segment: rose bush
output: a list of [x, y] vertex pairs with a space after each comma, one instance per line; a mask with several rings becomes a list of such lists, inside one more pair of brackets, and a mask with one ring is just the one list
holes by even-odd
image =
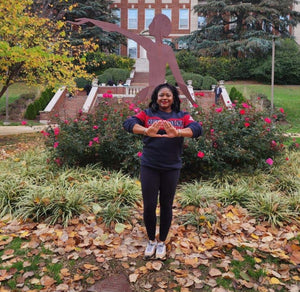
[[[287, 149], [284, 143], [287, 139], [278, 123], [278, 115], [284, 115], [284, 109], [274, 110], [271, 116], [269, 111], [258, 110], [255, 106], [248, 101], [229, 108], [212, 106], [209, 110], [202, 110], [199, 106], [189, 110], [194, 118], [202, 124], [204, 131], [204, 135], [197, 139], [185, 139], [183, 155], [183, 161], [182, 178], [187, 179], [213, 175], [217, 172], [225, 170], [252, 171], [259, 168], [263, 169], [285, 160], [286, 155], [282, 155]], [[60, 165], [64, 164], [77, 166], [81, 166], [93, 163], [100, 163], [105, 169], [121, 170], [132, 175], [138, 175], [140, 157], [142, 153], [142, 135], [133, 135], [126, 132], [123, 128], [122, 123], [129, 116], [138, 112], [147, 105], [137, 105], [127, 102], [118, 104], [114, 101], [112, 96], [108, 94], [100, 100], [99, 105], [95, 114], [86, 116], [79, 113], [77, 118], [73, 120], [57, 121], [57, 127], [49, 128], [43, 133], [46, 138], [46, 145], [50, 152], [51, 160]]]
[[195, 108], [193, 114], [195, 120], [201, 121], [204, 131], [204, 136], [197, 139], [186, 140], [183, 157], [184, 161], [184, 165], [183, 172], [190, 177], [198, 178], [200, 174], [205, 176], [214, 174], [217, 171], [229, 170], [248, 171], [253, 171], [258, 168], [264, 168], [271, 164], [265, 162], [271, 159], [275, 162], [280, 160], [281, 154], [285, 152], [286, 148], [284, 144], [287, 138], [284, 134], [283, 130], [278, 122], [278, 115], [277, 111], [282, 115], [282, 109], [275, 110], [271, 117], [269, 111], [265, 111], [257, 110], [255, 106], [247, 101], [239, 105], [234, 105], [230, 108], [213, 106], [207, 111], [198, 111]]

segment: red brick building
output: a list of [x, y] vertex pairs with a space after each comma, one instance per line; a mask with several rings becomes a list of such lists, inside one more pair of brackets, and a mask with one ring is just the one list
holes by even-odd
[[[135, 33], [145, 35], [145, 36], [149, 35], [148, 31], [148, 27], [155, 15], [161, 13], [166, 15], [170, 18], [172, 25], [172, 30], [166, 42], [174, 42], [175, 39], [181, 36], [189, 34], [193, 31], [197, 30], [205, 21], [204, 17], [199, 16], [193, 11], [193, 7], [200, 2], [197, 0], [112, 0], [112, 7], [116, 8], [115, 12], [120, 19], [120, 26]], [[129, 56], [133, 58], [146, 58], [146, 53], [144, 49], [133, 41], [129, 39], [127, 41], [127, 46], [121, 46], [119, 54]], [[297, 42], [300, 43], [299, 26], [290, 32], [295, 36]], [[178, 49], [186, 47], [184, 43], [178, 43], [180, 44], [175, 44]], [[300, 4], [293, 8], [298, 11]]]
[[[164, 40], [167, 42], [174, 42], [175, 39], [181, 36], [186, 35], [198, 28], [198, 15], [194, 13], [193, 8], [199, 2], [196, 0], [113, 0], [112, 8], [117, 8], [116, 13], [120, 20], [120, 26], [135, 33], [145, 35], [145, 36], [149, 35], [148, 31], [148, 27], [155, 15], [162, 13], [170, 18], [172, 25], [172, 29], [171, 33], [167, 39]], [[128, 39], [127, 44], [127, 49], [124, 45], [120, 49], [120, 55], [127, 55], [134, 58], [146, 58], [146, 53], [144, 49], [133, 41]], [[176, 46], [180, 48], [184, 47], [184, 44], [176, 44]]]

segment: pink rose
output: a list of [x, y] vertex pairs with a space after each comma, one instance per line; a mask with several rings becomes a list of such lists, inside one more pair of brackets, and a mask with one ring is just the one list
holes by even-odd
[[204, 159], [205, 154], [203, 152], [199, 151], [197, 154], [198, 157], [202, 159], [203, 157]]
[[265, 118], [264, 121], [269, 124], [271, 123], [271, 119], [269, 118]]
[[274, 161], [270, 158], [269, 157], [266, 161], [267, 164], [272, 165], [273, 165]]

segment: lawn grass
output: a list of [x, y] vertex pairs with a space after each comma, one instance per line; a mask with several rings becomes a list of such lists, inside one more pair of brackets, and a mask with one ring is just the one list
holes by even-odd
[[[39, 87], [35, 86], [30, 86], [26, 85], [26, 83], [19, 82], [10, 86], [8, 90], [9, 102], [9, 104], [13, 103], [16, 100], [23, 94], [33, 94], [33, 96], [36, 96], [39, 92]], [[6, 108], [6, 92], [0, 99], [0, 112]], [[0, 85], [0, 88], [2, 88], [2, 85]]]
[[[280, 85], [274, 85], [274, 106], [279, 108], [283, 108], [287, 116], [287, 120], [292, 126], [292, 128], [288, 129], [288, 133], [300, 133], [300, 86], [296, 86], [288, 85], [290, 86]], [[267, 96], [270, 101], [271, 99], [271, 86], [262, 84], [243, 84], [239, 82], [238, 84], [232, 83], [225, 84], [228, 94], [233, 86], [245, 96], [243, 97], [249, 98], [254, 94], [258, 96], [263, 95]]]

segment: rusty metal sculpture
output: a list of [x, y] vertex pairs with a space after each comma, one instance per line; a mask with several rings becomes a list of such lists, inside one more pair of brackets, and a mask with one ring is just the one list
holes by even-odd
[[133, 40], [140, 45], [146, 50], [149, 63], [149, 86], [141, 90], [138, 94], [138, 100], [144, 101], [151, 96], [152, 92], [156, 86], [165, 82], [166, 66], [168, 64], [178, 85], [182, 92], [193, 105], [195, 103], [181, 75], [174, 52], [170, 46], [163, 43], [163, 38], [167, 38], [171, 31], [171, 23], [168, 17], [162, 14], [158, 14], [153, 19], [149, 27], [149, 34], [155, 37], [155, 42], [144, 36], [132, 32], [120, 27], [115, 24], [92, 19], [86, 18], [80, 18], [71, 23], [79, 25], [87, 23], [91, 23], [101, 28], [106, 31], [111, 31], [120, 33], [128, 38]]

